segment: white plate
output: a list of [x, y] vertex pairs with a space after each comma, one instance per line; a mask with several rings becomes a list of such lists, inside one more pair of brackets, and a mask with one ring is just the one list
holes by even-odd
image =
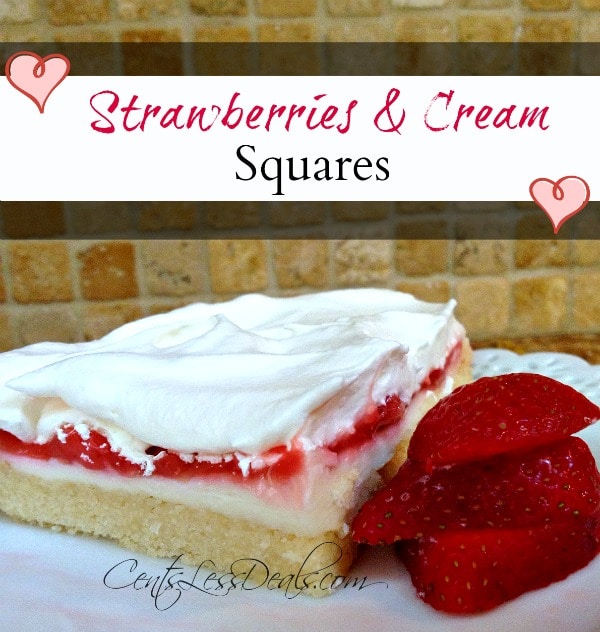
[[[466, 617], [447, 616], [434, 611], [416, 598], [408, 576], [389, 549], [369, 550], [350, 572], [353, 577], [366, 577], [370, 586], [363, 589], [347, 588], [328, 598], [318, 600], [259, 589], [248, 591], [235, 590], [224, 596], [216, 596], [193, 591], [184, 592], [173, 606], [164, 610], [172, 593], [163, 593], [156, 603], [149, 588], [108, 589], [102, 581], [106, 573], [119, 562], [135, 558], [139, 564], [133, 577], [144, 571], [148, 577], [163, 577], [169, 562], [148, 558], [106, 542], [22, 525], [0, 518], [0, 629], [18, 632], [59, 631], [161, 632], [165, 630], [226, 632], [316, 631], [373, 632], [557, 632], [600, 632], [600, 555], [588, 566], [561, 582], [528, 594], [485, 615]], [[543, 373], [569, 383], [600, 404], [600, 367], [591, 366], [581, 359], [563, 354], [542, 353], [519, 356], [506, 351], [482, 350], [475, 353], [475, 376], [518, 371]], [[600, 424], [582, 433], [600, 462]], [[195, 569], [187, 568], [185, 578], [190, 579]]]

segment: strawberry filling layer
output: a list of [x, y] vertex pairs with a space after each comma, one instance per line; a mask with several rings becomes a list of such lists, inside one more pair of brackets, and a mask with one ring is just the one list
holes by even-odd
[[[124, 476], [135, 476], [144, 475], [144, 465], [133, 463], [119, 453], [112, 451], [109, 442], [101, 433], [91, 429], [87, 438], [82, 437], [72, 424], [61, 426], [59, 434], [44, 444], [24, 442], [7, 432], [0, 430], [0, 450], [16, 455], [45, 460], [53, 458], [66, 463], [78, 463], [91, 470], [113, 470]], [[242, 469], [239, 458], [234, 454], [215, 462], [196, 458], [184, 460], [179, 454], [152, 445], [145, 452], [153, 458], [154, 469], [152, 475], [177, 478], [191, 478], [196, 476], [225, 475], [230, 477], [251, 480], [257, 477], [267, 476], [271, 479], [281, 480], [291, 477], [302, 469], [305, 454], [301, 448], [295, 447], [288, 449], [284, 446], [274, 448], [261, 455], [259, 468], [251, 463], [245, 474]], [[377, 434], [390, 426], [400, 422], [405, 407], [397, 396], [390, 396], [387, 401], [362, 417], [356, 425], [354, 433], [341, 437], [328, 447], [329, 451], [339, 454], [368, 442]]]
[[[237, 454], [230, 454], [220, 460], [206, 460], [194, 455], [184, 456], [157, 446], [151, 446], [145, 451], [152, 459], [153, 468], [152, 475], [173, 478], [185, 478], [216, 476], [226, 476], [235, 479], [251, 481], [261, 477], [266, 477], [271, 480], [286, 480], [301, 471], [304, 463], [305, 455], [302, 448], [293, 444], [290, 450], [285, 446], [278, 446], [261, 455], [259, 460], [244, 469]], [[72, 424], [64, 424], [53, 438], [42, 444], [25, 442], [6, 431], [0, 429], [0, 450], [10, 454], [43, 460], [56, 459], [65, 463], [78, 463], [88, 469], [114, 471], [124, 476], [140, 476], [146, 473], [146, 465], [132, 462], [119, 453], [112, 450], [109, 441], [98, 431], [90, 429], [87, 437], [83, 437]], [[397, 395], [389, 395], [383, 404], [373, 406], [359, 418], [350, 431], [338, 437], [324, 449], [337, 455], [353, 450], [357, 450], [370, 442], [378, 435], [391, 427], [401, 423], [406, 407]], [[441, 385], [449, 367], [456, 363], [461, 353], [460, 342], [449, 354], [443, 367], [432, 370], [422, 383], [420, 390], [435, 389]]]
[[[24, 443], [6, 431], [0, 431], [0, 450], [16, 455], [43, 460], [56, 459], [65, 463], [79, 463], [88, 469], [97, 470], [113, 470], [124, 476], [142, 476], [145, 470], [143, 465], [133, 463], [120, 454], [112, 450], [106, 438], [96, 430], [90, 430], [88, 438], [82, 437], [71, 424], [61, 426], [61, 440], [57, 435], [45, 444]], [[222, 475], [242, 478], [243, 474], [237, 456], [216, 462], [195, 459], [190, 462], [183, 460], [178, 453], [152, 446], [146, 450], [147, 454], [154, 457], [153, 462], [154, 466], [153, 475], [169, 477], [179, 477], [190, 478], [195, 476]], [[282, 448], [275, 448], [266, 455], [272, 463], [267, 466], [270, 474], [279, 478], [290, 476], [301, 467], [302, 455], [299, 450], [286, 450]], [[255, 476], [257, 472], [250, 467], [247, 477]]]

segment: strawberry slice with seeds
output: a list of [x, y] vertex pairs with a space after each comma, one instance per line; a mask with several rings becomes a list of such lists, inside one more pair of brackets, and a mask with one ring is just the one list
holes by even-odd
[[483, 530], [465, 530], [449, 532], [403, 543], [400, 548], [401, 554], [419, 596], [436, 609], [451, 613], [470, 614], [489, 610], [524, 593], [559, 581], [588, 564], [599, 551], [597, 532], [599, 521], [597, 516], [589, 518], [580, 525], [562, 524], [529, 529]]
[[456, 389], [427, 413], [417, 427], [408, 449], [408, 458], [415, 463], [420, 463], [429, 473], [437, 466], [481, 459], [500, 453], [533, 447], [565, 438], [600, 419], [600, 408], [574, 389], [548, 377], [529, 373], [515, 373], [492, 377], [485, 377]]
[[498, 528], [514, 529], [569, 521], [574, 524], [581, 524], [586, 518], [600, 510], [600, 476], [593, 455], [585, 442], [578, 437], [571, 437], [529, 450], [497, 455], [484, 460], [439, 467], [430, 474], [424, 474], [419, 467], [408, 461], [385, 488], [376, 493], [363, 507], [353, 522], [353, 537], [358, 541], [371, 544], [386, 543], [436, 534], [446, 530]]

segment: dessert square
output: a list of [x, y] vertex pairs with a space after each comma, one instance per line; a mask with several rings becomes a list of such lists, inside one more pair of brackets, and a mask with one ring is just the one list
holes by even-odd
[[330, 579], [347, 572], [354, 554], [348, 526], [365, 499], [394, 473], [403, 461], [410, 436], [426, 411], [456, 386], [470, 379], [470, 348], [464, 330], [454, 317], [454, 302], [429, 305], [407, 294], [381, 289], [351, 289], [282, 298], [248, 295], [215, 305], [199, 303], [130, 323], [95, 341], [75, 344], [43, 343], [0, 354], [0, 509], [13, 518], [116, 540], [127, 548], [196, 565], [209, 562], [214, 568], [227, 572], [238, 559], [256, 559], [278, 578], [294, 577], [302, 592], [318, 595], [330, 592]]

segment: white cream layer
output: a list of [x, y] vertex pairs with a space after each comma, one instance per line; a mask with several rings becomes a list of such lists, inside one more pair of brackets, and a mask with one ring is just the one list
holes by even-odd
[[351, 428], [367, 407], [396, 392], [408, 403], [430, 371], [443, 365], [448, 352], [465, 334], [453, 316], [454, 303], [428, 304], [406, 294], [382, 289], [336, 290], [282, 299], [250, 294], [218, 305], [199, 303], [127, 324], [97, 341], [76, 344], [40, 343], [0, 355], [0, 427], [28, 442], [47, 442], [65, 422], [94, 428], [107, 435], [112, 446], [136, 463], [147, 460], [144, 451], [150, 444], [186, 453], [257, 455], [297, 438], [306, 449], [324, 445]]

